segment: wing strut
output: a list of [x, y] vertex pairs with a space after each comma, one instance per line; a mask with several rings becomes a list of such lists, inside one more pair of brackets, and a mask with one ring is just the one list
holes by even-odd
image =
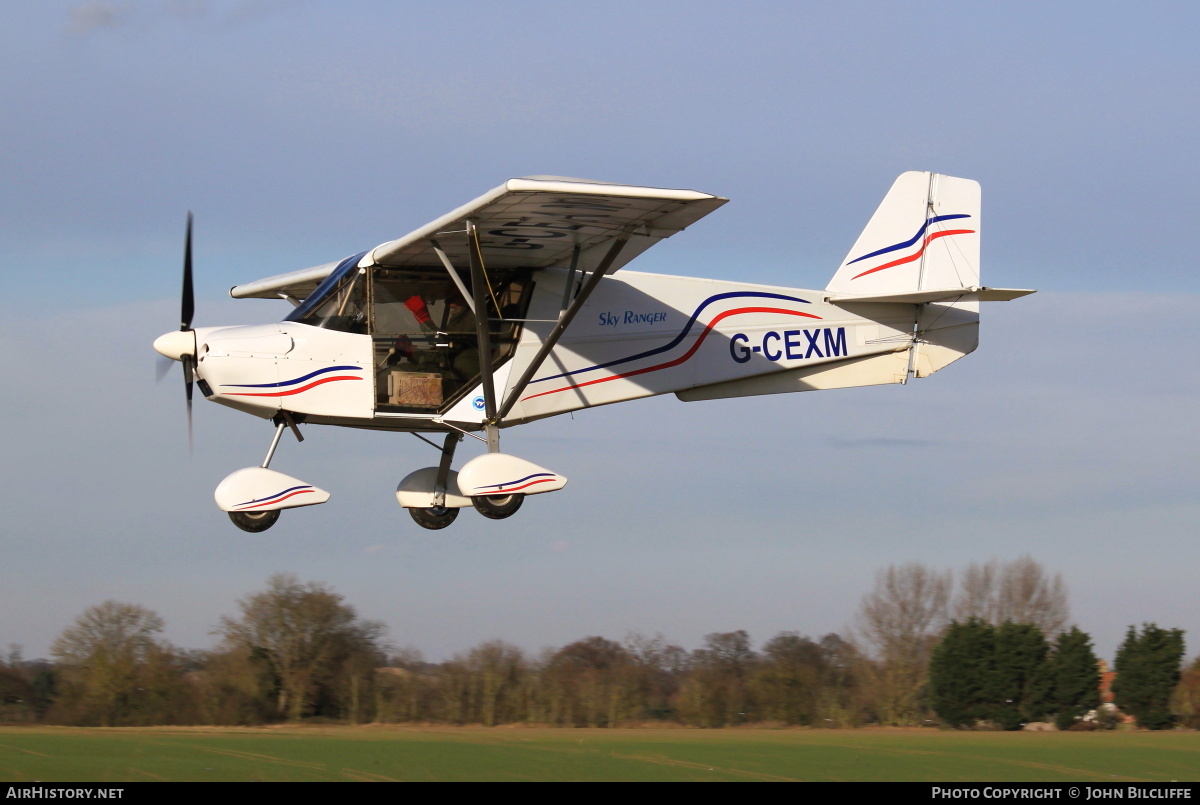
[[539, 370], [543, 363], [575, 316], [582, 307], [629, 240], [631, 234], [627, 233], [615, 240], [601, 262], [596, 267], [570, 305], [560, 316], [558, 322], [550, 332], [532, 360], [515, 384], [510, 388], [498, 413], [496, 419], [501, 420], [509, 413], [535, 373]]
[[567, 278], [564, 284], [563, 298], [560, 307], [560, 316], [566, 310], [571, 299], [572, 286], [574, 285], [576, 273], [581, 250], [578, 244], [573, 247], [571, 263]]
[[480, 357], [480, 379], [484, 396], [485, 428], [489, 453], [499, 452], [499, 424], [510, 411], [534, 375], [540, 368], [574, 318], [630, 240], [631, 233], [626, 232], [614, 241], [601, 261], [588, 276], [585, 270], [579, 275], [580, 290], [570, 299], [571, 287], [574, 281], [580, 251], [575, 249], [564, 295], [564, 309], [560, 313], [558, 320], [521, 376], [509, 390], [501, 405], [497, 398], [491, 360], [491, 322], [487, 300], [495, 297], [484, 269], [476, 224], [466, 221], [471, 287], [469, 295], [448, 256], [437, 243], [430, 241], [433, 249], [475, 313], [477, 346]]
[[480, 378], [484, 393], [485, 409], [485, 427], [489, 453], [499, 452], [497, 402], [492, 369], [492, 354], [490, 332], [490, 319], [485, 288], [487, 284], [479, 246], [477, 229], [472, 221], [467, 221], [468, 249], [471, 281], [477, 332], [477, 346], [480, 357]]
[[477, 313], [473, 295], [469, 293], [457, 271], [454, 267], [445, 251], [441, 248], [437, 241], [430, 239], [429, 242], [432, 248], [447, 271], [461, 294], [473, 313]]

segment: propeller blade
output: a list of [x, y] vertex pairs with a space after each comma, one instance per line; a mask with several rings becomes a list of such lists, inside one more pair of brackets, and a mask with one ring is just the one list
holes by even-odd
[[161, 383], [163, 379], [170, 371], [174, 363], [173, 360], [162, 355], [157, 355], [155, 370], [157, 383]]
[[192, 273], [192, 214], [189, 210], [187, 221], [181, 306], [181, 330], [186, 331], [191, 329], [194, 312], [194, 295]]
[[189, 443], [189, 451], [193, 450], [194, 446], [192, 417], [193, 397], [193, 356], [187, 355], [183, 355], [182, 360], [185, 383], [185, 389]]

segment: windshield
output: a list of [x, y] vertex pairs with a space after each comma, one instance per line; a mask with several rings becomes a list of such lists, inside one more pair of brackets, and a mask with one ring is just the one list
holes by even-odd
[[365, 332], [365, 279], [357, 267], [365, 252], [344, 259], [314, 291], [286, 317], [285, 321], [299, 322], [318, 327], [354, 332]]

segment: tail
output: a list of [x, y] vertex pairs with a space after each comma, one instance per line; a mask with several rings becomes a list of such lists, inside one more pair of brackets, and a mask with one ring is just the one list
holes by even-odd
[[835, 294], [872, 296], [979, 287], [980, 187], [975, 181], [925, 172], [910, 171], [897, 179], [825, 290]]
[[980, 286], [980, 232], [981, 194], [978, 182], [933, 173], [912, 171], [899, 176], [826, 288], [830, 301], [841, 305], [908, 304], [916, 305], [912, 317], [913, 342], [909, 350], [907, 376], [925, 377], [973, 351], [978, 345]]
[[1031, 290], [980, 287], [980, 186], [974, 181], [926, 172], [909, 172], [899, 176], [827, 286], [824, 301], [843, 308], [855, 316], [878, 323], [879, 336], [865, 343], [875, 350], [841, 360], [688, 389], [676, 393], [681, 400], [693, 400], [901, 383], [912, 377], [926, 377], [977, 349], [980, 301], [1006, 301], [1030, 294]]

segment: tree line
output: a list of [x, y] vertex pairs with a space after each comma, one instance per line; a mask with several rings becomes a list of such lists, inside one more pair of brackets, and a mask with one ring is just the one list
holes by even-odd
[[[597, 728], [655, 722], [708, 728], [757, 723], [821, 727], [853, 727], [871, 724], [1013, 728], [1028, 721], [1053, 719], [1068, 729], [1099, 705], [1099, 673], [1089, 637], [1068, 623], [1066, 587], [1027, 556], [1014, 562], [971, 565], [955, 587], [953, 574], [919, 565], [892, 566], [878, 573], [874, 590], [864, 597], [852, 628], [815, 638], [782, 631], [756, 649], [746, 631], [707, 634], [702, 647], [689, 651], [657, 635], [628, 634], [621, 642], [594, 635], [535, 655], [502, 641], [488, 641], [441, 663], [426, 662], [415, 649], [396, 649], [387, 642], [383, 623], [362, 619], [343, 597], [325, 585], [282, 574], [269, 579], [265, 589], [237, 602], [238, 614], [222, 618], [215, 631], [220, 643], [208, 651], [181, 650], [164, 640], [161, 617], [138, 605], [108, 601], [88, 609], [53, 641], [50, 660], [24, 660], [14, 647], [0, 662], [0, 721], [112, 726], [175, 724], [252, 725], [317, 718], [352, 723], [536, 724]], [[1146, 727], [1200, 726], [1200, 659], [1182, 672], [1183, 633], [1148, 625], [1131, 631], [1116, 658], [1116, 701]]]
[[[1087, 635], [1076, 627], [1060, 633], [1052, 644], [1037, 625], [1007, 620], [998, 627], [975, 616], [964, 622], [952, 622], [934, 649], [929, 668], [930, 706], [947, 725], [963, 728], [985, 722], [1004, 729], [1016, 729], [1026, 723], [1053, 720], [1059, 729], [1070, 729], [1095, 712], [1091, 724], [1115, 720], [1115, 713], [1098, 713], [1103, 706], [1097, 660]], [[1112, 684], [1113, 695], [1127, 715], [1133, 717], [1138, 725], [1154, 730], [1174, 726], [1176, 719], [1171, 710], [1171, 697], [1179, 688], [1181, 708], [1186, 709], [1180, 668], [1184, 653], [1183, 632], [1145, 624], [1140, 631], [1131, 626], [1117, 654], [1118, 673]]]

